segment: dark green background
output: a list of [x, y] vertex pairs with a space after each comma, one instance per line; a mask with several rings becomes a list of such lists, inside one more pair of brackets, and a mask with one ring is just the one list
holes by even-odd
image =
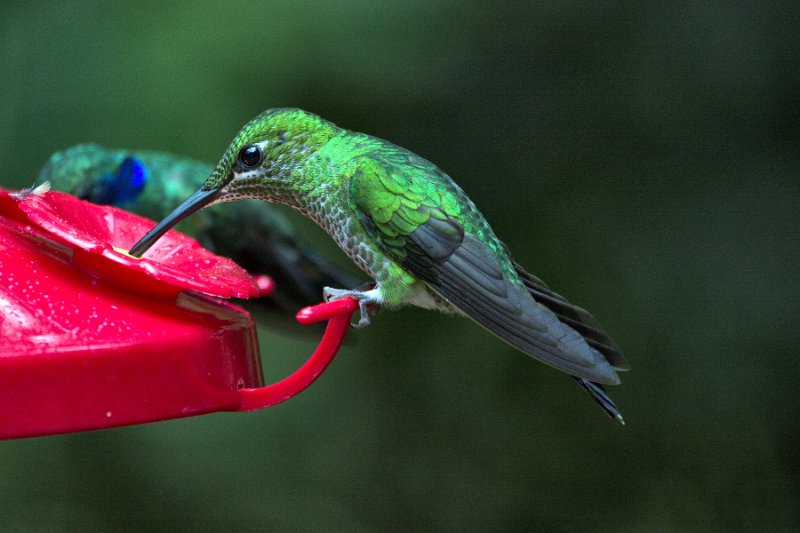
[[[307, 392], [286, 404], [254, 414], [221, 414], [122, 429], [0, 443], [0, 529], [22, 531], [43, 528], [227, 530], [274, 529], [328, 530], [777, 531], [800, 527], [798, 357], [800, 290], [800, 46], [797, 3], [704, 3], [540, 2], [499, 4], [450, 2], [184, 2], [120, 3], [0, 2], [0, 169], [3, 186], [28, 186], [51, 152], [85, 140], [117, 147], [164, 149], [216, 161], [240, 126], [267, 107], [291, 105], [309, 109], [343, 126], [387, 138], [439, 164], [471, 195], [520, 262], [603, 321], [634, 367], [612, 392], [629, 425], [617, 428], [570, 380], [507, 347], [465, 320], [412, 309], [382, 314]], [[273, 379], [297, 366], [315, 343], [260, 329], [267, 376]], [[327, 237], [310, 230], [313, 239], [326, 247]]]

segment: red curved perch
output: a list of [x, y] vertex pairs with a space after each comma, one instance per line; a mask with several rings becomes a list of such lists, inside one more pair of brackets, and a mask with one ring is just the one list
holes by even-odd
[[258, 388], [246, 388], [240, 390], [241, 403], [238, 410], [243, 411], [262, 409], [285, 401], [299, 393], [309, 386], [324, 372], [335, 356], [345, 337], [352, 315], [359, 308], [356, 300], [347, 298], [302, 309], [297, 315], [298, 322], [305, 325], [327, 320], [328, 322], [324, 335], [313, 354], [297, 371], [280, 381], [270, 385]]

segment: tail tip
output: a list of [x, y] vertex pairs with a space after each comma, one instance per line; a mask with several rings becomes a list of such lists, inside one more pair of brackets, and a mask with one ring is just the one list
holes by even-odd
[[602, 385], [585, 379], [572, 376], [582, 388], [590, 394], [595, 401], [608, 416], [617, 422], [620, 426], [625, 426], [625, 422], [619, 410], [613, 401], [608, 395]]

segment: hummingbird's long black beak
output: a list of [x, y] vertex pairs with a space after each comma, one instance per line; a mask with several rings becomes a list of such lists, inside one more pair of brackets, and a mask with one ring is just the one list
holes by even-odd
[[135, 257], [140, 257], [149, 249], [171, 228], [192, 214], [206, 206], [219, 196], [221, 189], [203, 190], [201, 189], [193, 194], [175, 209], [166, 217], [144, 236], [129, 250], [129, 254]]

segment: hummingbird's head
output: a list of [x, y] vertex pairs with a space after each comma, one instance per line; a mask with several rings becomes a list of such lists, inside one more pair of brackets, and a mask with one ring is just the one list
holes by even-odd
[[140, 256], [156, 242], [169, 229], [193, 213], [211, 204], [253, 198], [284, 203], [288, 203], [305, 184], [294, 179], [294, 170], [339, 131], [333, 124], [315, 115], [299, 109], [289, 108], [278, 108], [265, 111], [246, 124], [239, 132], [231, 143], [214, 170], [199, 190], [187, 199], [129, 250], [131, 255]]
[[293, 191], [300, 189], [303, 185], [294, 176], [292, 171], [297, 168], [335, 134], [337, 129], [333, 124], [315, 115], [299, 109], [289, 108], [269, 109], [253, 119], [242, 128], [231, 143], [214, 170], [201, 189], [208, 191], [217, 190], [213, 203], [227, 202], [248, 198], [254, 198], [290, 204]]
[[107, 151], [98, 146], [91, 144], [82, 144], [54, 153], [50, 158], [47, 163], [41, 170], [35, 185], [39, 185], [46, 181], [50, 182], [53, 189], [76, 195], [88, 183], [99, 177], [106, 168], [114, 166], [118, 162], [108, 161], [111, 157]]
[[124, 153], [120, 150], [112, 150], [93, 144], [81, 144], [53, 154], [48, 162], [40, 172], [36, 185], [42, 184], [46, 181], [50, 182], [52, 189], [73, 194], [79, 198], [98, 204], [122, 206], [135, 200], [142, 191], [147, 181], [147, 170], [141, 161]]

